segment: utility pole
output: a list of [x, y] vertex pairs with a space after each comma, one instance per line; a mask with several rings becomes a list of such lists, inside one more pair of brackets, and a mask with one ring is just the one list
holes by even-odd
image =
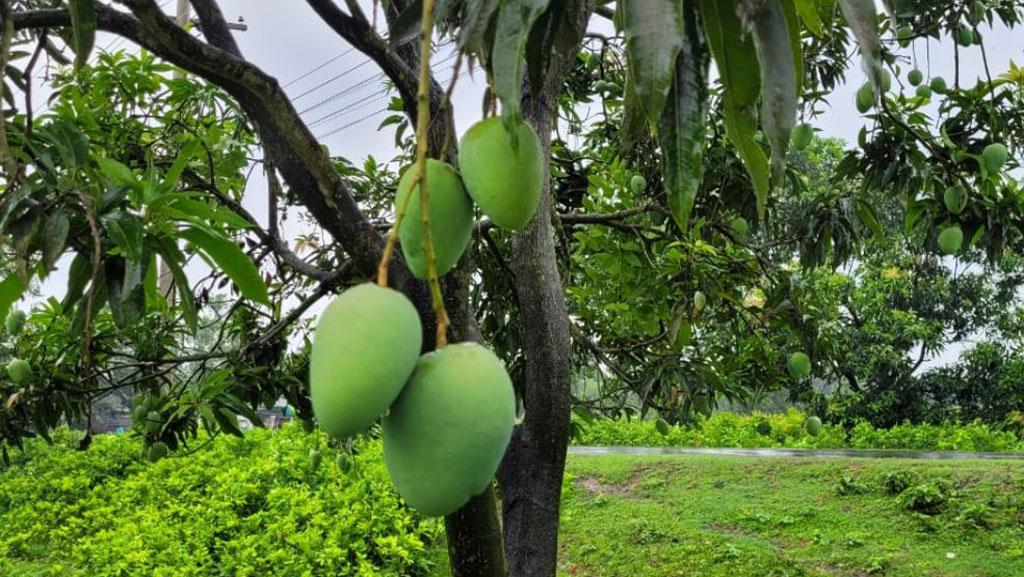
[[[158, 277], [159, 291], [170, 304], [174, 304], [174, 280], [170, 268], [164, 260], [160, 258], [159, 262]], [[189, 24], [191, 12], [191, 8], [189, 0], [177, 0], [176, 15], [176, 21], [178, 25], [184, 28]], [[181, 71], [175, 73], [175, 77], [182, 77]]]
[[[164, 260], [160, 258], [159, 262], [158, 277], [159, 291], [170, 304], [174, 304], [174, 280], [170, 268]], [[176, 19], [178, 25], [185, 28], [189, 23], [191, 12], [191, 8], [189, 0], [177, 0]], [[181, 78], [182, 72], [178, 72], [174, 75]]]
[[[172, 273], [164, 260], [160, 259], [158, 271], [158, 283], [160, 292], [168, 302], [173, 304], [174, 300], [174, 281]], [[188, 0], [177, 0], [176, 15], [176, 23], [184, 29], [189, 23], [198, 24], [191, 21], [191, 6]], [[227, 24], [229, 29], [243, 31], [247, 30], [247, 26], [239, 18], [240, 22]], [[179, 71], [174, 75], [180, 78], [184, 74]]]

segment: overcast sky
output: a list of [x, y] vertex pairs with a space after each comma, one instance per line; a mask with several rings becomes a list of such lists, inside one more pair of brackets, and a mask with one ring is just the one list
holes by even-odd
[[[371, 154], [379, 160], [388, 160], [395, 154], [391, 127], [378, 132], [377, 127], [386, 115], [385, 85], [378, 69], [362, 55], [346, 44], [320, 20], [305, 2], [299, 0], [264, 2], [245, 0], [221, 0], [220, 5], [229, 20], [244, 19], [249, 30], [235, 33], [243, 55], [282, 82], [310, 129], [336, 154], [358, 163]], [[854, 92], [865, 79], [858, 66], [854, 64], [848, 84], [839, 88], [829, 99], [832, 106], [812, 122], [823, 134], [853, 141], [865, 122], [854, 107]], [[983, 27], [990, 68], [994, 76], [1006, 70], [1011, 59], [1024, 64], [1022, 31], [994, 30]], [[912, 48], [902, 51], [927, 75], [943, 75], [951, 84], [954, 77], [952, 44], [919, 41]], [[461, 133], [479, 118], [483, 81], [479, 72], [473, 77], [464, 71], [458, 82], [454, 97], [457, 130]], [[979, 48], [961, 49], [961, 84], [973, 84], [974, 78], [985, 75]], [[265, 180], [257, 171], [252, 179], [246, 205], [261, 218], [265, 218]], [[445, 86], [451, 80], [451, 49], [442, 48], [435, 59], [435, 73]], [[66, 261], [42, 288], [42, 295], [62, 294], [66, 282]], [[99, 48], [132, 49], [131, 44], [101, 33], [96, 44]], [[590, 29], [607, 34], [611, 32], [610, 23], [595, 16]], [[175, 1], [168, 1], [164, 9], [173, 14]], [[369, 14], [369, 3], [363, 2]]]

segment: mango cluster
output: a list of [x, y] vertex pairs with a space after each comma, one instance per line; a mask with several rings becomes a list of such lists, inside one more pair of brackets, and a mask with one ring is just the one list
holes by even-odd
[[[475, 123], [461, 139], [458, 171], [449, 164], [431, 159], [427, 161], [425, 175], [429, 200], [429, 225], [438, 276], [443, 275], [455, 266], [468, 245], [474, 225], [474, 202], [497, 226], [510, 230], [519, 230], [528, 224], [536, 211], [543, 185], [544, 171], [539, 138], [533, 128], [525, 122], [494, 117]], [[420, 201], [415, 166], [411, 166], [402, 173], [397, 190], [396, 207], [407, 207], [399, 232], [402, 251], [411, 272], [418, 278], [426, 279], [428, 275]]]
[[[381, 418], [385, 462], [397, 489], [407, 503], [425, 515], [438, 516], [454, 512], [488, 487], [506, 450], [515, 423], [516, 403], [512, 382], [500, 358], [476, 342], [455, 344], [421, 355], [423, 327], [414, 305], [400, 292], [373, 284], [362, 284], [341, 293], [328, 306], [318, 321], [310, 355], [310, 394], [314, 413], [321, 428], [336, 438], [344, 438], [364, 432]], [[468, 245], [474, 224], [474, 201], [495, 225], [516, 231], [532, 219], [540, 199], [544, 175], [539, 138], [527, 123], [490, 118], [473, 125], [461, 140], [459, 170], [445, 163], [428, 159], [424, 176], [429, 196], [429, 232], [439, 276], [454, 267]], [[396, 205], [407, 210], [398, 232], [406, 262], [414, 276], [426, 279], [428, 271], [419, 183], [414, 166], [405, 170], [397, 188]]]

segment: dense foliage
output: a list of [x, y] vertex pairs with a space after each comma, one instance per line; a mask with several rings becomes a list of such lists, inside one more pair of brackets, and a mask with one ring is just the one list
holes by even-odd
[[748, 416], [731, 413], [716, 413], [709, 417], [703, 417], [688, 425], [671, 427], [660, 431], [656, 421], [618, 420], [577, 421], [578, 434], [574, 441], [579, 445], [653, 447], [762, 448], [849, 449], [883, 449], [890, 450], [1016, 452], [1024, 451], [1024, 430], [1011, 425], [996, 427], [977, 422], [963, 425], [954, 423], [936, 425], [926, 424], [901, 424], [888, 429], [876, 428], [863, 420], [847, 429], [837, 425], [825, 424], [818, 435], [811, 435], [806, 425], [808, 416], [794, 409], [782, 414], [754, 413]]
[[46, 576], [117, 577], [141, 575], [235, 576], [378, 575], [423, 575], [431, 568], [426, 549], [440, 537], [440, 524], [420, 518], [400, 503], [384, 467], [379, 443], [362, 444], [347, 464], [337, 462], [323, 435], [308, 433], [295, 424], [278, 431], [251, 431], [244, 438], [222, 437], [195, 447], [195, 451], [152, 464], [142, 457], [143, 445], [129, 435], [99, 435], [88, 452], [75, 450], [80, 435], [64, 431], [53, 445], [32, 442], [25, 453], [12, 454], [14, 466], [0, 471], [0, 573], [13, 577]]

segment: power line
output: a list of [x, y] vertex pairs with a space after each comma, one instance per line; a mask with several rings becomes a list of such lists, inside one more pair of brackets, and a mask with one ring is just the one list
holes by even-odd
[[371, 62], [371, 59], [366, 59], [361, 62], [349, 68], [321, 83], [311, 88], [292, 98], [293, 103], [294, 102], [340, 79]]
[[311, 69], [297, 77], [282, 85], [282, 88], [286, 88], [306, 78], [347, 55], [353, 51], [355, 47], [351, 47], [346, 50], [325, 61], [319, 65]]
[[316, 103], [300, 111], [299, 114], [301, 115], [321, 107], [333, 101], [346, 94], [350, 93], [375, 80], [383, 80], [383, 75], [379, 73], [371, 76], [359, 82], [348, 87], [343, 90]]
[[[339, 133], [345, 130], [375, 117], [382, 113], [392, 110], [389, 105], [368, 114], [316, 136], [317, 140], [322, 140]], [[469, 71], [462, 69], [458, 75], [453, 81], [463, 77]], [[448, 72], [454, 69], [453, 65], [443, 72]]]
[[[308, 127], [314, 127], [334, 118], [345, 115], [350, 112], [353, 108], [363, 107], [360, 105], [372, 99], [385, 95], [389, 90], [385, 87], [371, 94], [353, 102], [351, 102], [344, 106], [318, 118], [308, 123]], [[445, 74], [454, 70], [454, 64], [441, 71], [437, 74]]]
[[[370, 76], [350, 86], [307, 107], [299, 112], [300, 116], [332, 102], [345, 95], [355, 91], [369, 83], [375, 80], [383, 80], [384, 76], [381, 72]], [[455, 53], [435, 63], [438, 65], [444, 64], [455, 58]]]

